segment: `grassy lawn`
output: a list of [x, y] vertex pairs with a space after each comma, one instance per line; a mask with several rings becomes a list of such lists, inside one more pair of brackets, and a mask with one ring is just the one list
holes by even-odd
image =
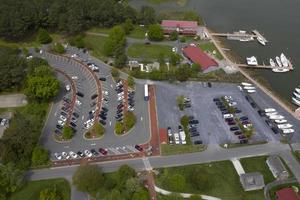
[[[129, 37], [139, 39], [143, 39], [145, 38], [145, 34], [146, 30], [145, 28], [139, 26], [135, 26], [134, 30], [132, 30], [130, 34], [126, 36]], [[111, 29], [112, 28], [104, 28], [94, 27], [90, 29], [86, 32], [100, 33], [107, 34], [109, 34], [109, 33]]]
[[103, 47], [104, 49], [104, 44], [107, 38], [102, 36], [99, 36], [87, 35], [84, 37], [84, 41], [85, 43], [87, 48], [92, 50], [92, 55], [102, 60], [107, 60], [107, 58], [104, 54], [103, 51], [104, 53]]
[[[177, 174], [182, 175], [185, 179], [185, 186], [179, 191], [174, 192], [183, 192], [209, 195], [221, 198], [223, 200], [259, 200], [264, 199], [263, 190], [258, 191], [244, 192], [240, 183], [239, 178], [231, 162], [229, 161], [223, 161], [221, 162], [216, 162], [208, 164], [202, 164], [177, 167], [170, 168], [160, 169], [160, 173], [156, 176], [156, 184], [162, 188], [168, 190], [170, 184], [165, 181], [164, 178], [173, 174]], [[207, 187], [201, 189], [197, 188], [195, 184], [192, 184], [191, 177], [193, 177], [195, 170], [203, 171], [202, 175], [206, 177]]]
[[130, 45], [128, 49], [127, 55], [130, 57], [136, 58], [140, 58], [145, 60], [149, 60], [158, 59], [159, 57], [159, 55], [164, 54], [165, 57], [169, 57], [172, 52], [172, 48], [171, 46], [163, 45], [156, 45], [150, 44], [152, 45], [139, 44], [135, 43], [135, 44]]
[[[268, 142], [266, 141], [259, 141], [255, 142], [246, 144], [234, 143], [227, 144], [227, 146], [228, 144], [227, 149], [230, 148], [234, 148], [248, 146], [256, 145], [265, 144]], [[224, 145], [224, 144], [219, 145], [223, 148], [225, 148]]]
[[11, 196], [10, 200], [38, 200], [41, 190], [51, 187], [56, 186], [58, 191], [62, 194], [62, 200], [70, 200], [70, 186], [68, 182], [64, 179], [50, 179], [46, 180], [34, 181], [29, 182], [19, 191], [15, 193]]
[[269, 183], [275, 180], [275, 179], [273, 176], [266, 163], [267, 156], [259, 156], [261, 157], [244, 158], [240, 160], [241, 163], [246, 173], [255, 172], [260, 172], [263, 174], [264, 178], [265, 184]]
[[[300, 185], [299, 183], [295, 183], [293, 184], [285, 184], [274, 187], [269, 191], [271, 199], [273, 200], [277, 199], [275, 198], [276, 192], [276, 191], [287, 187], [293, 187], [291, 186], [297, 187], [300, 191]], [[300, 192], [297, 193], [300, 195]]]
[[161, 147], [161, 151], [162, 155], [173, 155], [187, 153], [200, 152], [206, 150], [206, 146], [204, 145], [175, 145], [163, 144], [159, 147]]
[[204, 44], [199, 44], [199, 47], [204, 51], [210, 52], [212, 55], [215, 50], [215, 57], [219, 59], [220, 60], [224, 59], [223, 58], [223, 57], [220, 53], [216, 48], [214, 44], [212, 43], [202, 43]]
[[153, 4], [157, 4], [169, 2], [176, 2], [177, 5], [181, 6], [185, 6], [188, 2], [188, 0], [149, 0], [147, 1]]
[[300, 151], [296, 151], [295, 150], [294, 155], [300, 164]]

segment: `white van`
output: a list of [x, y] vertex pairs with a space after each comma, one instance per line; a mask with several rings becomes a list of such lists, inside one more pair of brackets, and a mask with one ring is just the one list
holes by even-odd
[[225, 119], [229, 118], [233, 118], [234, 116], [231, 114], [224, 114], [223, 117]]

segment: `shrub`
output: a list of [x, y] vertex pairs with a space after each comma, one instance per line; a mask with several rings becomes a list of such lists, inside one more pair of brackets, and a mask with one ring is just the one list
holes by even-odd
[[119, 135], [123, 134], [124, 130], [123, 125], [121, 122], [116, 122], [115, 127], [115, 132], [118, 136]]
[[160, 25], [156, 24], [152, 25], [150, 25], [148, 31], [148, 38], [153, 41], [160, 41], [164, 39], [164, 36], [163, 31]]
[[178, 39], [178, 32], [177, 31], [173, 31], [170, 35], [170, 40], [174, 41]]
[[56, 43], [52, 45], [52, 51], [54, 51], [56, 53], [61, 54], [65, 53], [65, 49], [63, 45], [59, 43]]
[[178, 96], [177, 95], [176, 102], [177, 100], [177, 104], [178, 106], [180, 111], [183, 111], [184, 109], [184, 96], [182, 95]]
[[131, 129], [135, 124], [136, 122], [136, 118], [133, 112], [128, 111], [127, 113], [126, 111], [124, 118], [124, 122], [125, 130], [127, 131]]
[[117, 78], [119, 77], [120, 73], [118, 69], [114, 68], [112, 68], [111, 73], [112, 77]]
[[65, 125], [63, 128], [62, 133], [62, 138], [68, 140], [72, 138], [74, 134], [73, 129], [69, 126]]
[[182, 116], [180, 121], [183, 126], [186, 127], [188, 126], [189, 122], [189, 117], [185, 115], [183, 116]]
[[95, 123], [91, 131], [91, 132], [97, 136], [98, 137], [102, 137], [100, 136], [104, 135], [105, 131], [104, 127], [99, 123]]
[[38, 36], [36, 37], [38, 37], [38, 41], [42, 44], [47, 44], [52, 42], [52, 38], [51, 37], [47, 31], [46, 29], [40, 28], [38, 32]]
[[49, 159], [49, 152], [45, 149], [39, 146], [38, 146], [34, 148], [32, 155], [32, 165], [35, 166], [44, 165], [48, 163]]

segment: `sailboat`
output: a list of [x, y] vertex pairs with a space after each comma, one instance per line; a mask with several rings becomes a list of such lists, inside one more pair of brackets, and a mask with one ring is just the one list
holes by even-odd
[[289, 64], [287, 59], [285, 55], [282, 53], [281, 52], [280, 58], [281, 62], [284, 67], [288, 67]]
[[276, 58], [275, 58], [277, 63], [279, 67], [282, 67], [282, 64], [280, 59], [277, 55]]
[[299, 88], [295, 88], [295, 91], [300, 94], [300, 89]]
[[293, 93], [296, 97], [297, 98], [300, 100], [300, 94], [296, 92], [293, 92]]
[[300, 100], [297, 99], [293, 97], [292, 98], [293, 103], [297, 105], [298, 106], [300, 106]]
[[269, 62], [272, 67], [276, 67], [276, 64], [272, 58], [270, 58]]

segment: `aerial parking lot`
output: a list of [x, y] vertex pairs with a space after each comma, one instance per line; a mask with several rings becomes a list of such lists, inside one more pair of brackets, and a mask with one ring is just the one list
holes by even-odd
[[[270, 142], [278, 142], [280, 139], [280, 134], [274, 134], [270, 127], [265, 122], [247, 100], [243, 91], [242, 93], [235, 84], [215, 83], [196, 83], [192, 82], [173, 85], [167, 83], [157, 82], [156, 87], [157, 107], [159, 126], [161, 128], [165, 128], [170, 127], [173, 132], [179, 132], [178, 127], [180, 124], [180, 118], [185, 115], [189, 116], [191, 121], [189, 127], [192, 132], [190, 132], [192, 142], [199, 141], [205, 144], [245, 143]], [[225, 96], [230, 97], [230, 101], [227, 102], [238, 111], [232, 116], [226, 117], [225, 115], [229, 113], [226, 108], [221, 107], [225, 105], [220, 105], [214, 100], [224, 98]], [[190, 101], [191, 106], [186, 107], [184, 111], [180, 111], [177, 105], [176, 98], [181, 95], [182, 95]], [[239, 133], [241, 131], [237, 121], [243, 126], [252, 126], [254, 135], [245, 141], [243, 134]], [[193, 125], [193, 120], [196, 125]]]
[[[54, 101], [43, 131], [41, 138], [41, 144], [50, 151], [52, 160], [75, 159], [85, 157], [96, 157], [110, 155], [118, 155], [136, 153], [140, 151], [138, 144], [146, 143], [150, 137], [148, 102], [144, 101], [144, 86], [136, 82], [134, 90], [129, 90], [125, 84], [126, 80], [114, 80], [111, 75], [109, 69], [101, 63], [80, 56], [80, 55], [71, 53], [68, 59], [64, 57], [54, 55], [44, 52], [41, 56], [47, 60], [52, 67], [56, 70], [56, 74], [61, 83], [61, 89], [59, 95]], [[125, 111], [130, 111], [134, 113], [136, 117], [136, 123], [134, 127], [124, 135], [120, 136], [116, 134], [114, 129], [116, 121], [123, 121], [123, 116]], [[94, 124], [96, 119], [105, 129], [104, 135], [100, 138], [86, 138], [85, 134]], [[75, 133], [72, 139], [65, 141], [60, 139], [64, 124], [69, 124]], [[89, 66], [91, 70], [87, 70], [81, 63]], [[99, 113], [96, 118], [97, 108]]]

